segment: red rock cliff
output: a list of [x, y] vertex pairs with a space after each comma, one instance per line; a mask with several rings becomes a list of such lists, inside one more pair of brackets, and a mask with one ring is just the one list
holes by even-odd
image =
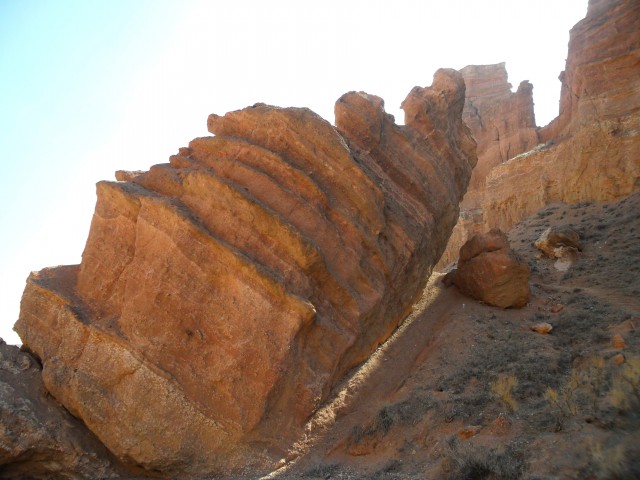
[[590, 1], [587, 16], [571, 29], [568, 55], [565, 71], [559, 76], [562, 82], [560, 114], [551, 124], [540, 130], [541, 146], [495, 168], [488, 176], [483, 208], [485, 226], [506, 229], [522, 218], [553, 202], [605, 201], [623, 197], [640, 189], [640, 3], [634, 0]]
[[[507, 94], [501, 76], [495, 72], [495, 67], [467, 67], [462, 71], [469, 84], [464, 116], [478, 142], [478, 166], [472, 177], [469, 192], [464, 199], [460, 218], [438, 267], [443, 267], [457, 258], [459, 247], [473, 234], [496, 228], [506, 230], [519, 220], [554, 202], [606, 201], [620, 198], [640, 189], [640, 3], [632, 0], [591, 0], [587, 16], [571, 30], [566, 66], [560, 77], [562, 84], [559, 116], [547, 126], [538, 130], [539, 145], [533, 148], [534, 134], [533, 123], [521, 123], [521, 119], [532, 119], [532, 102], [523, 96], [511, 106], [520, 113], [509, 113], [499, 109], [505, 103], [498, 93]], [[495, 140], [488, 143], [479, 119], [489, 115], [475, 114], [467, 105], [479, 103], [472, 98], [474, 84], [479, 84], [486, 103], [485, 111], [497, 114], [495, 121], [509, 122], [509, 128], [518, 139], [521, 131], [526, 141], [508, 143], [515, 148], [505, 159], [504, 150]]]
[[268, 471], [301, 432], [301, 427], [347, 371], [369, 356], [407, 314], [446, 245], [475, 161], [475, 144], [461, 118], [465, 87], [459, 72], [439, 70], [431, 88], [414, 88], [403, 104], [406, 126], [396, 126], [380, 98], [362, 93], [347, 93], [336, 103], [336, 129], [309, 110], [258, 105], [222, 116], [210, 115], [207, 127], [215, 136], [195, 139], [165, 164], [155, 165], [147, 172], [118, 172], [119, 182], [99, 182], [95, 212], [81, 265], [44, 269], [29, 276], [16, 328], [26, 347], [42, 359], [45, 387], [70, 411], [79, 418], [124, 462], [167, 475], [200, 475]]
[[528, 81], [521, 82], [516, 92], [511, 92], [511, 85], [507, 80], [507, 74], [504, 63], [494, 65], [468, 66], [460, 70], [467, 88], [463, 119], [470, 128], [477, 142], [478, 163], [473, 171], [469, 187], [461, 206], [462, 210], [470, 210], [480, 207], [487, 174], [496, 166], [523, 152], [530, 150], [538, 144], [538, 136], [535, 120], [532, 95], [533, 87]]

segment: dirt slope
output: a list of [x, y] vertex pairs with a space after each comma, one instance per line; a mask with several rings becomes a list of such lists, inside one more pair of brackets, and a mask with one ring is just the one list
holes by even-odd
[[[270, 478], [511, 478], [640, 478], [640, 193], [616, 203], [603, 204], [551, 205], [517, 224], [509, 234], [511, 245], [532, 268], [532, 302], [522, 310], [504, 310], [480, 304], [441, 284], [439, 276], [432, 278], [420, 303], [398, 332], [340, 386], [334, 398], [308, 423], [306, 436]], [[541, 258], [533, 243], [542, 231], [551, 225], [567, 225], [579, 231], [584, 248], [567, 272], [557, 270], [552, 259]], [[529, 327], [542, 321], [554, 326], [549, 336], [533, 332]]]

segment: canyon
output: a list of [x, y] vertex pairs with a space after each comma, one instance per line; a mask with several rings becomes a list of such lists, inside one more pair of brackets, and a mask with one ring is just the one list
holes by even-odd
[[[513, 93], [504, 64], [438, 70], [430, 87], [414, 87], [403, 102], [405, 125], [396, 125], [378, 96], [350, 91], [335, 102], [335, 126], [306, 108], [281, 108], [261, 104], [207, 119], [210, 136], [194, 139], [166, 162], [141, 172], [117, 171], [115, 181], [98, 182], [96, 207], [81, 264], [46, 268], [29, 276], [15, 329], [23, 341], [22, 349], [0, 344], [0, 475], [4, 478], [463, 478], [518, 478], [527, 475], [604, 478], [640, 472], [640, 426], [632, 387], [640, 369], [639, 278], [640, 184], [640, 5], [632, 0], [590, 0], [586, 17], [571, 30], [558, 117], [545, 127], [536, 127], [531, 83], [523, 81]], [[441, 273], [460, 257], [470, 260], [468, 239], [495, 229], [501, 257], [514, 259], [523, 286], [514, 303], [482, 304], [443, 284]], [[561, 268], [533, 245], [545, 231], [572, 231], [579, 246]], [[575, 390], [578, 406], [566, 403]]]

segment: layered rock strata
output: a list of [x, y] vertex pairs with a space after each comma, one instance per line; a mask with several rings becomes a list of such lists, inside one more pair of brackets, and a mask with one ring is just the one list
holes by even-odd
[[81, 265], [49, 268], [29, 276], [16, 328], [25, 346], [42, 360], [44, 385], [68, 410], [78, 417], [123, 461], [163, 475], [202, 475], [267, 471], [286, 451], [307, 420], [349, 369], [366, 359], [408, 313], [445, 246], [476, 159], [475, 143], [461, 119], [465, 88], [461, 75], [453, 70], [439, 70], [431, 88], [414, 88], [403, 104], [406, 126], [397, 126], [378, 97], [351, 91], [336, 102], [336, 128], [309, 110], [258, 105], [222, 116], [210, 115], [207, 126], [214, 136], [195, 139], [165, 164], [155, 165], [147, 172], [118, 172], [118, 182], [99, 182], [95, 212]]
[[486, 177], [493, 168], [519, 154], [530, 150], [539, 143], [534, 111], [533, 94], [533, 85], [526, 80], [521, 82], [515, 92], [510, 91], [512, 87], [508, 80], [505, 63], [490, 65], [470, 65], [460, 70], [467, 88], [462, 120], [469, 126], [477, 142], [478, 163], [473, 171], [468, 190], [463, 199], [461, 207], [462, 211], [469, 211], [481, 207]]

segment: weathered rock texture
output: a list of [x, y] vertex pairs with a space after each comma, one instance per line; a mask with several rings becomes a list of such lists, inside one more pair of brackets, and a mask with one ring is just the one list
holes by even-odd
[[508, 228], [518, 220], [553, 202], [605, 201], [623, 197], [640, 189], [640, 3], [633, 0], [590, 1], [587, 17], [573, 27], [570, 33], [569, 51], [565, 70], [560, 77], [562, 84], [559, 116], [546, 127], [540, 130], [540, 138], [544, 145], [495, 168], [488, 176], [484, 204], [484, 219], [487, 226]]
[[123, 470], [99, 441], [53, 399], [45, 393], [39, 364], [32, 356], [14, 346], [8, 346], [0, 338], [0, 478], [6, 479], [21, 478], [65, 479], [72, 478], [116, 478]]
[[475, 235], [461, 247], [457, 269], [454, 273], [453, 282], [461, 292], [485, 303], [502, 308], [523, 307], [528, 303], [530, 295], [529, 280], [529, 267], [518, 259], [511, 249], [506, 235], [497, 228], [487, 233]]
[[[560, 77], [562, 84], [559, 116], [547, 126], [538, 130], [539, 145], [532, 149], [533, 123], [523, 125], [521, 119], [532, 119], [532, 103], [523, 96], [512, 106], [521, 110], [505, 117], [501, 111], [497, 120], [509, 122], [517, 138], [524, 138], [528, 141], [508, 143], [514, 148], [505, 158], [503, 149], [485, 148], [484, 133], [477, 118], [486, 119], [489, 114], [475, 118], [472, 111], [464, 115], [478, 142], [478, 171], [474, 173], [469, 192], [463, 201], [461, 216], [439, 266], [444, 266], [455, 259], [458, 248], [472, 235], [495, 227], [507, 230], [520, 219], [537, 211], [545, 205], [556, 202], [606, 201], [624, 197], [640, 189], [640, 3], [633, 0], [591, 0], [586, 18], [575, 25], [571, 32], [566, 66]], [[484, 80], [474, 80], [484, 86], [487, 103], [495, 101], [498, 109], [502, 101], [491, 93], [501, 89], [483, 84], [502, 84], [503, 80], [489, 67], [467, 67], [465, 77], [472, 71]], [[471, 94], [474, 81], [470, 81], [467, 96]], [[485, 170], [482, 165], [490, 165], [490, 171]], [[512, 95], [521, 95], [522, 84], [517, 93]]]
[[26, 346], [42, 360], [44, 384], [54, 397], [79, 418], [124, 462], [168, 475], [196, 475], [268, 470], [300, 433], [303, 425], [349, 369], [366, 359], [408, 313], [445, 246], [475, 162], [475, 143], [461, 119], [465, 87], [458, 71], [439, 70], [431, 88], [414, 88], [403, 104], [406, 126], [396, 126], [378, 96], [349, 92], [336, 102], [336, 129], [309, 110], [261, 105], [209, 118], [208, 127], [213, 137], [197, 138], [165, 164], [155, 165], [147, 172], [118, 172], [119, 182], [99, 182], [95, 214], [81, 265], [44, 269], [30, 276], [22, 301], [20, 318], [15, 327]]

